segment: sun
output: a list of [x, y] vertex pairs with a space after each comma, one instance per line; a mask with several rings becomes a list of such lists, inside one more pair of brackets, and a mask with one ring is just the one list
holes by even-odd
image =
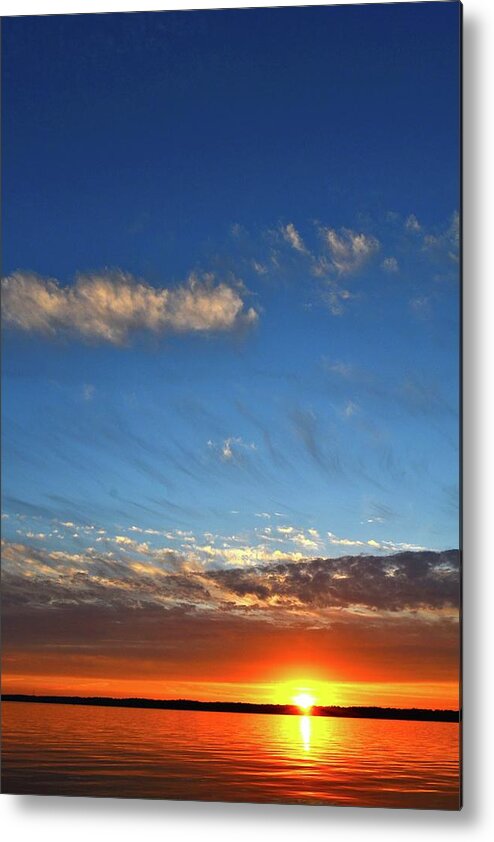
[[314, 705], [315, 699], [310, 693], [303, 692], [293, 697], [293, 701], [304, 713], [308, 713]]

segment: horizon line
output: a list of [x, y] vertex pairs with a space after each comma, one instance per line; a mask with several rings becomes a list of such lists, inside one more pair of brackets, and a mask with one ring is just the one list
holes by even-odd
[[294, 703], [282, 704], [233, 701], [204, 701], [188, 699], [159, 699], [136, 697], [86, 696], [67, 696], [63, 695], [2, 693], [0, 697], [2, 701], [34, 703], [61, 704], [158, 709], [168, 709], [198, 711], [290, 715], [295, 715], [358, 718], [393, 719], [431, 721], [461, 722], [461, 708], [455, 709], [385, 707], [369, 705], [313, 705], [307, 712]]

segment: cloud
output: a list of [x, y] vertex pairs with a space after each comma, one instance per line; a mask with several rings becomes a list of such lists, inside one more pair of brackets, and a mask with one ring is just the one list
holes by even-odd
[[273, 605], [273, 599], [285, 607], [315, 609], [341, 608], [348, 609], [363, 607], [371, 611], [395, 612], [424, 609], [428, 610], [457, 609], [459, 602], [459, 560], [457, 551], [438, 552], [405, 552], [383, 558], [368, 555], [343, 557], [339, 559], [316, 559], [296, 564], [284, 563], [265, 569], [211, 571], [207, 576], [220, 582], [234, 594], [256, 596], [263, 605]]
[[338, 475], [342, 473], [342, 467], [339, 453], [332, 438], [330, 439], [322, 434], [319, 428], [316, 417], [311, 410], [300, 409], [294, 410], [291, 414], [291, 420], [297, 437], [302, 443], [309, 456], [321, 469], [331, 475]]
[[350, 274], [361, 268], [380, 248], [380, 243], [374, 236], [356, 232], [350, 229], [341, 228], [339, 232], [329, 227], [320, 229], [329, 250], [333, 267], [341, 275]]
[[384, 270], [389, 273], [395, 273], [399, 271], [399, 266], [398, 262], [396, 258], [391, 256], [384, 259], [381, 265]]
[[366, 503], [365, 509], [367, 522], [370, 523], [374, 522], [381, 523], [394, 520], [397, 516], [393, 509], [381, 502], [371, 500]]
[[353, 416], [358, 413], [360, 409], [359, 405], [355, 402], [350, 399], [346, 404], [343, 410], [343, 414], [345, 418], [349, 418]]
[[316, 535], [309, 537], [302, 531], [298, 531], [300, 532], [296, 532], [290, 536], [290, 540], [297, 545], [302, 547], [307, 550], [316, 551], [320, 548], [321, 544]]
[[421, 231], [421, 226], [417, 218], [414, 214], [410, 214], [407, 218], [405, 222], [405, 227], [408, 231], [417, 232]]
[[397, 391], [396, 397], [407, 409], [413, 415], [422, 415], [427, 416], [431, 415], [454, 414], [455, 410], [447, 401], [442, 394], [438, 384], [433, 381], [425, 381], [409, 375], [403, 382]]
[[[449, 402], [444, 395], [440, 383], [430, 377], [429, 373], [417, 371], [395, 382], [387, 380], [374, 371], [343, 361], [334, 361], [323, 358], [322, 365], [330, 379], [333, 390], [337, 389], [339, 384], [349, 401], [353, 400], [350, 394], [358, 388], [361, 400], [364, 397], [378, 399], [389, 406], [399, 406], [406, 409], [411, 415], [436, 416], [444, 414], [451, 415], [456, 412], [454, 405]], [[428, 315], [430, 303], [428, 298], [417, 298], [408, 303], [416, 314], [424, 317]]]
[[459, 213], [456, 211], [453, 215], [446, 229], [433, 233], [429, 233], [424, 236], [424, 249], [434, 252], [439, 255], [445, 254], [451, 260], [456, 263], [459, 258], [460, 234], [460, 222]]
[[340, 288], [332, 282], [327, 289], [322, 294], [322, 298], [333, 316], [339, 316], [343, 314], [346, 302], [356, 297], [356, 296], [346, 289]]
[[259, 261], [252, 258], [251, 265], [254, 270], [258, 275], [263, 276], [267, 274], [268, 270], [267, 266]]
[[329, 372], [337, 375], [346, 380], [353, 380], [359, 372], [353, 364], [341, 361], [332, 362], [325, 359], [323, 361], [323, 367]]
[[231, 226], [230, 230], [232, 237], [237, 238], [242, 236], [246, 234], [247, 233], [245, 228], [239, 223], [233, 223]]
[[410, 308], [414, 315], [421, 319], [428, 319], [431, 315], [431, 300], [429, 296], [424, 295], [412, 298], [409, 302]]
[[55, 279], [43, 278], [33, 273], [16, 272], [2, 280], [2, 315], [6, 324], [23, 331], [53, 337], [72, 334], [86, 341], [105, 342], [118, 346], [126, 344], [134, 333], [143, 331], [157, 335], [169, 333], [197, 333], [230, 332], [242, 326], [254, 325], [259, 316], [253, 308], [247, 308], [241, 296], [241, 289], [224, 283], [215, 283], [212, 275], [200, 277], [194, 274], [190, 275], [186, 283], [172, 288], [158, 288], [147, 284], [120, 270], [92, 274], [79, 274], [71, 286], [63, 286]]
[[[364, 555], [305, 560], [280, 551], [271, 554], [271, 563], [267, 567], [257, 555], [254, 564], [245, 563], [243, 555], [249, 548], [232, 549], [228, 568], [209, 569], [168, 548], [144, 554], [138, 550], [137, 557], [121, 556], [89, 550], [84, 553], [66, 553], [3, 542], [5, 608], [27, 605], [52, 612], [64, 607], [86, 605], [141, 610], [147, 606], [165, 609], [189, 606], [191, 610], [215, 611], [219, 616], [233, 612], [246, 611], [250, 617], [261, 616], [270, 621], [286, 623], [292, 613], [294, 622], [330, 621], [333, 610], [397, 612], [457, 610], [459, 603], [459, 553], [454, 550], [441, 552], [423, 551], [405, 551], [383, 557]], [[343, 540], [339, 542], [348, 545], [358, 543]]]
[[240, 451], [254, 451], [258, 449], [254, 442], [244, 442], [241, 437], [228, 437], [219, 445], [211, 440], [208, 441], [208, 447], [218, 453], [223, 461], [235, 461], [236, 457], [238, 458]]
[[293, 224], [290, 223], [285, 226], [281, 226], [280, 230], [285, 241], [291, 245], [293, 249], [303, 254], [308, 254], [308, 251], [300, 235]]
[[[382, 552], [395, 553], [404, 551], [417, 552], [427, 552], [426, 548], [408, 543], [402, 542], [397, 542], [386, 540], [377, 541], [374, 539], [364, 540], [360, 540], [338, 537], [331, 532], [328, 533], [329, 542], [334, 545], [350, 547], [359, 547], [364, 549], [371, 548]], [[366, 522], [382, 521], [382, 518], [371, 518]]]
[[210, 562], [217, 568], [233, 567], [241, 569], [279, 562], [297, 563], [306, 560], [307, 553], [295, 552], [290, 550], [274, 549], [265, 543], [237, 546], [225, 546], [219, 547], [212, 544], [198, 545], [193, 548], [193, 553], [200, 563]]

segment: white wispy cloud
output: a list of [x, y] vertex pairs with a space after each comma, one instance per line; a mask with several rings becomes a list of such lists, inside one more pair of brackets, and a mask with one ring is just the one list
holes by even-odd
[[394, 273], [398, 272], [399, 268], [398, 262], [396, 258], [392, 256], [386, 257], [383, 261], [381, 265], [384, 270], [389, 273]]
[[345, 309], [345, 304], [350, 300], [356, 297], [349, 289], [341, 288], [332, 282], [322, 294], [322, 298], [332, 315], [339, 316], [343, 314]]
[[225, 439], [219, 445], [210, 439], [207, 443], [209, 448], [218, 453], [223, 461], [233, 461], [240, 451], [254, 451], [258, 448], [254, 442], [246, 442], [240, 437], [236, 437], [232, 436]]
[[345, 379], [350, 380], [354, 378], [356, 371], [355, 366], [350, 363], [339, 361], [334, 362], [324, 359], [323, 362], [323, 367], [330, 372], [336, 374]]
[[408, 231], [417, 232], [421, 232], [421, 226], [417, 218], [414, 214], [410, 214], [407, 218], [405, 222], [405, 227]]
[[431, 314], [431, 301], [429, 296], [418, 296], [410, 299], [409, 305], [413, 313], [419, 318], [423, 319], [427, 319]]
[[268, 273], [268, 267], [263, 263], [252, 258], [251, 264], [252, 268], [258, 275], [263, 276]]
[[298, 546], [302, 547], [306, 550], [314, 551], [318, 551], [321, 547], [321, 543], [316, 536], [309, 536], [302, 531], [299, 531], [290, 536], [291, 541]]
[[126, 344], [133, 333], [144, 331], [158, 335], [166, 333], [203, 333], [232, 331], [243, 325], [253, 325], [259, 317], [254, 308], [247, 308], [241, 294], [242, 290], [239, 286], [216, 282], [212, 275], [198, 276], [192, 273], [184, 284], [170, 288], [152, 286], [119, 269], [92, 274], [79, 274], [74, 283], [64, 287], [55, 279], [41, 277], [33, 273], [16, 272], [2, 279], [2, 315], [5, 323], [20, 330], [51, 336], [74, 334], [87, 341], [96, 341], [119, 345]]
[[340, 546], [351, 547], [370, 548], [381, 552], [392, 553], [410, 551], [414, 552], [427, 551], [426, 547], [404, 542], [397, 542], [389, 540], [382, 540], [378, 541], [372, 538], [367, 540], [352, 539], [344, 537], [339, 537], [331, 532], [327, 533], [330, 544]]
[[289, 223], [284, 226], [280, 226], [280, 230], [285, 241], [290, 244], [292, 248], [302, 254], [309, 254], [301, 236], [293, 224], [294, 223]]
[[460, 222], [459, 213], [455, 212], [446, 228], [432, 233], [428, 233], [424, 235], [424, 249], [429, 250], [447, 253], [448, 257], [455, 262], [457, 262], [460, 242]]
[[355, 402], [351, 400], [349, 400], [344, 407], [343, 412], [344, 417], [349, 418], [353, 416], [358, 413], [360, 409], [359, 405]]
[[341, 275], [353, 273], [362, 267], [380, 248], [380, 243], [374, 236], [357, 232], [347, 228], [342, 228], [338, 231], [329, 227], [320, 229], [330, 254], [333, 267]]

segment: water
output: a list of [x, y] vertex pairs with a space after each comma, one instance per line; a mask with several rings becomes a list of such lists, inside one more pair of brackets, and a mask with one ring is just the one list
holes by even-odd
[[2, 706], [3, 742], [2, 791], [10, 793], [184, 799], [197, 800], [400, 807], [458, 810], [459, 802], [459, 725], [453, 724], [204, 712], [112, 708], [6, 702]]

